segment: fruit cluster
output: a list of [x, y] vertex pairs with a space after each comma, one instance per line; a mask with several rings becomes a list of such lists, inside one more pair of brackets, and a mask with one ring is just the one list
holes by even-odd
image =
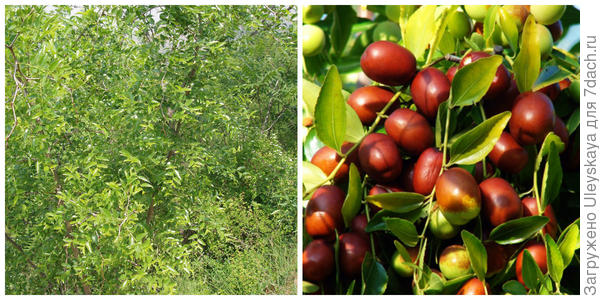
[[[372, 39], [355, 38], [349, 51], [331, 49], [332, 56], [350, 53], [362, 42], [368, 41], [359, 57], [361, 76], [352, 77], [358, 84], [352, 93], [344, 95], [347, 83], [331, 60], [324, 78], [311, 69], [311, 57], [323, 54], [328, 43], [337, 43], [333, 34], [327, 43], [325, 30], [318, 26], [326, 9], [318, 6], [304, 7], [303, 48], [305, 59], [305, 76], [322, 82], [322, 88], [304, 80], [305, 129], [303, 176], [305, 202], [303, 268], [304, 292], [321, 294], [340, 293], [490, 294], [495, 293], [561, 293], [561, 278], [579, 245], [577, 220], [571, 216], [560, 226], [554, 211], [560, 193], [578, 200], [578, 190], [569, 190], [563, 182], [563, 170], [579, 172], [578, 144], [574, 111], [567, 113], [569, 129], [556, 110], [566, 102], [577, 107], [579, 96], [578, 66], [565, 72], [559, 62], [565, 51], [553, 50], [553, 41], [561, 38], [564, 6], [502, 6], [466, 5], [462, 7], [394, 6], [379, 7], [363, 13], [375, 20], [370, 28], [348, 15], [347, 8], [328, 7], [334, 22], [353, 20], [369, 30]], [[417, 23], [428, 16], [435, 18], [431, 41], [420, 48], [402, 37], [411, 37], [411, 22]], [[433, 51], [446, 37], [455, 43], [454, 52]]]

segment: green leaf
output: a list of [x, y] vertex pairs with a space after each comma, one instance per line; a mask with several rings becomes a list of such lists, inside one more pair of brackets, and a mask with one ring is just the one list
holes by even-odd
[[374, 195], [367, 196], [365, 199], [368, 202], [378, 207], [391, 211], [401, 213], [412, 211], [419, 207], [423, 202], [425, 198], [422, 194], [407, 192], [393, 192], [391, 193], [385, 193]]
[[350, 105], [346, 103], [346, 122], [347, 122], [345, 135], [344, 140], [348, 142], [355, 143], [359, 142], [361, 138], [365, 135], [365, 131], [359, 118], [356, 112]]
[[383, 218], [384, 222], [385, 222], [387, 227], [392, 233], [395, 236], [402, 242], [410, 247], [416, 246], [418, 239], [418, 235], [414, 224], [404, 219], [396, 218]]
[[461, 235], [464, 244], [468, 254], [471, 265], [475, 273], [480, 280], [484, 281], [487, 270], [487, 253], [485, 248], [482, 242], [475, 236], [471, 233], [465, 230], [462, 230]]
[[506, 282], [502, 285], [502, 289], [506, 292], [512, 295], [526, 295], [527, 291], [525, 287], [519, 282], [515, 280], [511, 280]]
[[394, 244], [397, 250], [405, 262], [411, 262], [412, 260], [412, 258], [410, 256], [410, 255], [402, 243], [401, 243], [396, 240], [394, 240]]
[[533, 16], [529, 15], [524, 25], [522, 35], [521, 37], [520, 50], [513, 64], [513, 70], [518, 88], [521, 93], [531, 91], [540, 71], [541, 57], [539, 44], [537, 42], [536, 24]]
[[315, 126], [319, 139], [326, 145], [334, 149], [339, 153], [345, 136], [346, 126], [346, 113], [345, 111], [346, 105], [341, 92], [342, 91], [341, 82], [336, 66], [334, 64], [329, 70], [319, 94], [315, 109]]
[[312, 294], [318, 291], [319, 291], [319, 286], [310, 282], [306, 281], [303, 281], [302, 284], [303, 285], [302, 288], [303, 294]]
[[556, 145], [555, 143], [550, 143], [550, 148], [544, 171], [542, 180], [541, 197], [541, 210], [544, 211], [547, 205], [550, 203], [558, 196], [562, 182], [562, 178], [563, 174], [559, 156]]
[[503, 245], [520, 243], [532, 236], [544, 227], [549, 222], [549, 218], [542, 216], [530, 216], [508, 221], [494, 228], [491, 232], [489, 238], [499, 244]]
[[572, 113], [569, 118], [566, 124], [566, 128], [570, 136], [579, 127], [580, 121], [580, 109], [578, 106]]
[[384, 209], [378, 212], [373, 216], [365, 229], [366, 232], [371, 232], [381, 230], [386, 230], [387, 227], [383, 219], [389, 217], [393, 217], [400, 218], [408, 220], [413, 223], [420, 218], [423, 218], [427, 216], [426, 207], [422, 207], [406, 213], [397, 213]]
[[547, 255], [547, 262], [548, 272], [551, 278], [556, 282], [560, 283], [565, 267], [561, 253], [557, 245], [549, 234], [546, 234], [544, 240], [545, 240], [545, 244]]
[[303, 160], [302, 165], [303, 169], [302, 174], [302, 178], [303, 184], [306, 190], [310, 190], [322, 183], [327, 177], [323, 171], [318, 167], [311, 163]]
[[406, 48], [413, 53], [417, 60], [422, 60], [425, 52], [429, 44], [433, 41], [435, 33], [436, 23], [434, 22], [436, 6], [432, 5], [423, 5], [412, 14], [406, 24], [406, 37], [403, 38]]
[[448, 295], [452, 295], [456, 294], [466, 281], [474, 277], [473, 276], [472, 274], [468, 274], [451, 280], [448, 280], [445, 282], [443, 290], [441, 294]]
[[315, 128], [310, 128], [306, 137], [303, 145], [304, 155], [306, 159], [306, 160], [310, 161], [316, 152], [325, 146], [318, 138], [317, 133]]
[[474, 128], [468, 131], [456, 139], [450, 146], [450, 159], [449, 164], [474, 164], [484, 159], [492, 150], [498, 140], [511, 117], [511, 113], [506, 111], [486, 120]]
[[552, 84], [557, 83], [564, 79], [569, 77], [571, 73], [560, 67], [555, 65], [549, 65], [542, 70], [536, 80], [533, 86], [532, 90], [536, 91]]
[[487, 10], [483, 25], [483, 36], [486, 43], [486, 45], [490, 46], [494, 44], [492, 39], [494, 30], [496, 30], [496, 25], [495, 27], [497, 16], [498, 18], [498, 6], [494, 5]]
[[381, 295], [386, 291], [387, 285], [388, 277], [384, 267], [377, 261], [371, 252], [367, 252], [364, 258], [362, 265], [362, 284], [361, 295]]
[[321, 88], [317, 85], [303, 78], [302, 83], [302, 95], [303, 101], [308, 111], [310, 117], [314, 116], [314, 112], [317, 101], [319, 94]]
[[538, 285], [543, 277], [543, 275], [537, 264], [527, 249], [525, 249], [523, 254], [522, 271], [523, 280], [526, 286], [530, 289], [535, 290]]
[[349, 173], [348, 190], [346, 197], [342, 206], [342, 214], [346, 227], [349, 227], [352, 220], [360, 210], [362, 194], [361, 177], [356, 165], [353, 162], [350, 167]]
[[561, 234], [558, 240], [558, 248], [561, 253], [565, 267], [570, 264], [576, 250], [580, 248], [580, 238], [579, 219], [578, 219], [567, 227]]
[[350, 6], [336, 6], [333, 15], [333, 23], [331, 27], [331, 40], [333, 49], [336, 55], [340, 56], [344, 49], [350, 36], [352, 25], [356, 22], [357, 16], [355, 10]]
[[352, 281], [349, 286], [347, 290], [346, 295], [353, 295], [354, 291], [355, 283], [356, 285], [356, 280], [352, 280]]
[[486, 93], [490, 86], [494, 78], [497, 69], [502, 62], [502, 57], [494, 54], [493, 56], [482, 58], [463, 67], [458, 70], [452, 82], [450, 94], [449, 105], [452, 107], [473, 105], [479, 102]]
[[518, 45], [518, 38], [519, 34], [517, 25], [513, 17], [508, 13], [504, 7], [499, 9], [499, 24], [502, 31], [504, 35], [507, 39], [510, 47], [516, 54]]
[[550, 148], [551, 144], [555, 144], [556, 149], [559, 153], [563, 151], [564, 147], [564, 144], [558, 136], [554, 132], [550, 132], [545, 138], [540, 149], [536, 158], [534, 167], [534, 171], [536, 174], [541, 165], [544, 156], [545, 156], [550, 152]]

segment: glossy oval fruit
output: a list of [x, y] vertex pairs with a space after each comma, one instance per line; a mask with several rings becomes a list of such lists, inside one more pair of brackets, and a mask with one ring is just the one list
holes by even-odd
[[554, 42], [550, 31], [546, 26], [539, 24], [535, 24], [536, 30], [536, 39], [540, 49], [541, 58], [544, 59], [549, 55], [552, 50], [553, 42]]
[[373, 31], [372, 36], [372, 41], [389, 41], [397, 43], [401, 40], [402, 36], [401, 30], [397, 23], [389, 21], [383, 21], [376, 25]]
[[[549, 234], [552, 238], [556, 238], [557, 233], [558, 229], [557, 221], [551, 205], [547, 205], [543, 215], [549, 218], [549, 222], [545, 225], [541, 232]], [[539, 215], [538, 207], [536, 199], [532, 197], [526, 197], [522, 199], [523, 211], [523, 216], [526, 217], [526, 216]]]
[[521, 201], [516, 192], [509, 182], [499, 177], [485, 179], [479, 186], [482, 198], [482, 210], [486, 221], [494, 227], [510, 220], [519, 218], [523, 215]]
[[415, 192], [425, 195], [429, 195], [432, 191], [435, 185], [442, 167], [443, 153], [435, 148], [427, 148], [420, 156], [415, 164], [413, 178], [413, 187]]
[[414, 187], [413, 183], [415, 166], [416, 161], [412, 159], [408, 160], [403, 161], [403, 169], [400, 176], [398, 181], [399, 183], [400, 188], [401, 188], [405, 191], [410, 192], [414, 192]]
[[447, 77], [450, 83], [451, 84], [455, 75], [458, 70], [458, 66], [453, 66], [449, 68], [446, 73], [446, 77]]
[[[402, 277], [407, 278], [413, 276], [413, 267], [407, 264], [402, 256], [398, 250], [392, 255], [392, 267], [397, 274]], [[406, 249], [413, 263], [415, 262], [418, 255], [418, 247], [407, 247]]]
[[[315, 165], [321, 169], [328, 177], [336, 167], [341, 160], [341, 156], [333, 149], [327, 146], [324, 146], [316, 152], [311, 159], [311, 163]], [[340, 181], [346, 179], [348, 175], [352, 155], [351, 155], [340, 168], [337, 172], [334, 178], [335, 181]], [[350, 150], [354, 144], [348, 142], [344, 142], [342, 146], [342, 152], [346, 152]]]
[[383, 183], [392, 181], [398, 177], [402, 170], [402, 159], [399, 151], [393, 139], [386, 135], [379, 133], [372, 133], [365, 137], [358, 150], [359, 159], [361, 167], [368, 175], [376, 181]]
[[458, 245], [452, 245], [445, 248], [441, 254], [439, 260], [439, 266], [441, 271], [445, 278], [449, 280], [472, 273], [470, 262], [466, 249], [462, 246]]
[[487, 13], [488, 8], [489, 9], [490, 5], [464, 5], [465, 10], [468, 15], [473, 19], [478, 22], [483, 22]]
[[505, 249], [500, 245], [492, 241], [488, 241], [484, 243], [487, 255], [487, 270], [486, 277], [490, 277], [498, 273], [504, 269], [507, 265], [509, 256], [507, 257]]
[[528, 15], [529, 15], [529, 11], [525, 5], [504, 5], [502, 8], [511, 16], [516, 23], [518, 30], [521, 31], [522, 27], [526, 20]]
[[324, 13], [324, 6], [322, 5], [304, 5], [303, 8], [303, 23], [309, 24], [313, 24], [318, 22], [321, 18]]
[[533, 16], [537, 22], [546, 25], [552, 24], [560, 19], [564, 13], [566, 9], [566, 5], [530, 5], [530, 11]]
[[559, 83], [556, 83], [549, 85], [538, 90], [536, 91], [543, 93], [547, 96], [553, 101], [554, 101], [558, 98], [560, 91], [560, 87]]
[[453, 11], [448, 17], [447, 29], [450, 34], [456, 39], [461, 40], [468, 35], [471, 31], [471, 24], [467, 16], [464, 12], [460, 11]]
[[303, 25], [302, 29], [303, 31], [302, 35], [303, 39], [302, 49], [304, 57], [310, 57], [315, 56], [321, 53], [324, 49], [326, 40], [324, 31], [320, 27], [313, 25]]
[[348, 103], [356, 112], [359, 118], [364, 125], [371, 125], [377, 116], [377, 112], [381, 111], [389, 101], [393, 98], [394, 94], [390, 91], [384, 88], [375, 86], [367, 86], [356, 89], [348, 98]]
[[562, 37], [563, 33], [563, 29], [562, 22], [559, 20], [549, 25], [546, 25], [547, 27], [550, 31], [552, 35], [553, 41], [557, 41]]
[[416, 60], [413, 54], [407, 49], [392, 42], [386, 41], [378, 41], [369, 45], [362, 54], [360, 62], [363, 72], [371, 79], [377, 82], [393, 86], [404, 85], [410, 82], [416, 71]]
[[433, 67], [429, 67], [420, 71], [415, 77], [410, 86], [410, 91], [414, 102], [420, 112], [431, 121], [436, 118], [438, 108], [440, 104], [448, 99], [450, 90], [450, 82], [443, 72]]
[[335, 268], [334, 253], [333, 248], [322, 239], [317, 239], [309, 243], [304, 250], [302, 255], [303, 269], [303, 280], [314, 282], [319, 282], [324, 280], [333, 273]]
[[523, 276], [522, 271], [523, 258], [525, 250], [528, 250], [534, 260], [544, 275], [547, 271], [547, 259], [546, 250], [544, 244], [536, 242], [531, 242], [521, 251], [517, 257], [516, 264], [516, 273], [518, 281], [522, 284], [524, 284]]
[[401, 149], [411, 155], [417, 155], [423, 152], [426, 148], [430, 147], [433, 143], [434, 138], [433, 131], [427, 120], [419, 113], [409, 109], [402, 108], [396, 110], [391, 114], [388, 117], [385, 122], [385, 129], [387, 133], [396, 143]]
[[515, 174], [519, 173], [526, 165], [528, 161], [528, 155], [526, 150], [518, 144], [514, 138], [508, 132], [502, 132], [500, 137], [489, 154], [488, 156], [494, 165], [504, 172]]
[[560, 137], [561, 141], [563, 142], [565, 146], [562, 152], [560, 153], [562, 153], [567, 149], [569, 142], [569, 134], [567, 129], [563, 121], [557, 116], [555, 116], [555, 125], [553, 131], [556, 135]]
[[[505, 66], [501, 64], [497, 69], [497, 70], [491, 85], [490, 86], [484, 97], [487, 98], [495, 98], [502, 94], [506, 90], [510, 87], [510, 77], [508, 71]], [[465, 55], [461, 60], [459, 66], [461, 68], [473, 62], [483, 58], [491, 56], [490, 54], [480, 51], [474, 51]]]
[[512, 115], [509, 124], [510, 133], [520, 145], [529, 145], [541, 143], [548, 133], [553, 130], [555, 123], [555, 114], [553, 105], [551, 101], [545, 94], [538, 92], [525, 92], [518, 97], [512, 111]]
[[364, 236], [368, 236], [368, 235], [365, 230], [366, 227], [368, 223], [367, 218], [365, 214], [360, 214], [356, 216], [355, 216], [351, 222], [350, 226], [350, 230], [353, 232], [360, 234]]
[[[480, 280], [476, 278], [472, 278], [466, 282], [462, 286], [457, 293], [457, 295], [486, 295], [485, 290], [483, 284]], [[487, 289], [488, 295], [492, 293], [490, 287], [488, 283], [486, 283], [486, 287]]]
[[336, 186], [330, 185], [325, 185], [318, 188], [313, 194], [307, 205], [306, 210], [305, 226], [308, 234], [314, 238], [321, 237], [330, 238], [335, 233], [335, 229], [341, 232], [344, 224], [341, 209], [345, 198], [345, 194], [343, 190]]
[[480, 183], [487, 178], [491, 177], [495, 172], [495, 170], [493, 166], [487, 161], [486, 162], [486, 175], [484, 176], [483, 164], [480, 160], [480, 162], [476, 163], [473, 175], [476, 181], [476, 182]]
[[454, 167], [443, 172], [439, 177], [435, 186], [435, 193], [440, 210], [449, 222], [454, 225], [463, 225], [467, 223], [478, 215], [481, 209], [481, 196], [479, 188], [475, 180], [471, 174], [462, 168]]
[[455, 237], [459, 231], [459, 227], [452, 225], [444, 216], [436, 205], [433, 210], [431, 216], [430, 222], [429, 229], [434, 236], [440, 239], [449, 239]]
[[355, 277], [360, 275], [362, 263], [364, 259], [365, 254], [370, 251], [368, 240], [362, 235], [352, 232], [348, 232], [339, 236], [339, 244], [340, 266], [345, 275], [351, 277]]

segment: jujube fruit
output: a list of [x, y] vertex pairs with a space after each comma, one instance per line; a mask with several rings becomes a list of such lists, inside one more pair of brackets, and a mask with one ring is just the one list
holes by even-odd
[[[311, 163], [315, 165], [321, 169], [327, 176], [333, 171], [341, 160], [341, 156], [333, 149], [327, 146], [324, 146], [315, 153], [311, 159]], [[339, 181], [347, 178], [351, 161], [351, 159], [347, 159], [337, 172], [334, 178], [335, 181]], [[350, 150], [353, 145], [352, 143], [344, 142], [341, 149], [344, 153]], [[351, 154], [349, 158], [352, 156]]]
[[410, 91], [414, 102], [420, 112], [426, 117], [431, 120], [436, 118], [438, 108], [440, 104], [448, 99], [451, 85], [450, 82], [443, 72], [433, 67], [429, 67], [418, 72], [411, 84]]
[[478, 22], [483, 22], [487, 13], [488, 8], [489, 9], [490, 5], [464, 5], [465, 10], [468, 15], [473, 19]]
[[306, 210], [305, 226], [308, 234], [314, 238], [319, 237], [331, 238], [331, 236], [335, 233], [335, 229], [341, 232], [344, 224], [341, 209], [345, 198], [345, 194], [343, 190], [336, 186], [330, 185], [325, 185], [318, 188], [313, 194], [307, 205]]
[[340, 266], [345, 275], [352, 277], [360, 275], [362, 263], [367, 252], [370, 252], [368, 240], [362, 235], [352, 232], [348, 232], [339, 236], [339, 244]]
[[471, 32], [471, 24], [467, 16], [464, 12], [460, 11], [453, 11], [448, 17], [447, 29], [450, 34], [456, 39], [461, 40]]
[[530, 11], [533, 16], [537, 22], [546, 25], [552, 24], [560, 19], [564, 13], [566, 9], [566, 5], [530, 5]]
[[545, 26], [540, 24], [536, 24], [535, 27], [536, 34], [535, 37], [539, 46], [541, 57], [544, 60], [550, 53], [552, 51], [553, 41], [552, 35], [549, 29]]
[[494, 165], [504, 172], [515, 174], [519, 173], [526, 165], [528, 161], [528, 155], [526, 150], [516, 142], [512, 135], [503, 131], [500, 137], [489, 154], [490, 159]]
[[416, 60], [413, 54], [407, 49], [392, 42], [386, 41], [378, 41], [369, 45], [362, 54], [360, 62], [363, 72], [371, 79], [377, 82], [393, 86], [404, 85], [410, 82], [416, 71]]
[[385, 129], [387, 133], [397, 144], [403, 150], [409, 154], [414, 155], [418, 155], [433, 144], [434, 136], [431, 127], [426, 119], [419, 113], [409, 109], [402, 108], [394, 111], [385, 121]]
[[469, 258], [466, 250], [463, 246], [457, 245], [452, 245], [445, 248], [441, 254], [439, 260], [439, 266], [441, 271], [445, 278], [449, 280], [463, 276], [472, 273], [472, 270]]
[[486, 173], [484, 176], [483, 164], [481, 161], [477, 163], [476, 164], [474, 170], [473, 175], [476, 181], [476, 182], [480, 183], [485, 179], [492, 176], [495, 172], [495, 170], [493, 166], [487, 161], [486, 162]]
[[389, 182], [397, 178], [400, 174], [402, 170], [402, 159], [399, 151], [393, 139], [386, 135], [379, 133], [372, 133], [365, 137], [358, 150], [360, 164], [362, 169], [372, 178], [376, 181], [384, 183]]
[[317, 23], [321, 18], [324, 13], [324, 6], [322, 5], [304, 5], [303, 8], [303, 23], [312, 24]]
[[577, 103], [581, 102], [580, 101], [580, 80], [577, 79], [572, 81], [568, 88], [568, 91], [572, 99]]
[[458, 71], [458, 66], [453, 66], [449, 68], [446, 73], [446, 77], [447, 77], [450, 83], [451, 84], [455, 76], [457, 71]]
[[[405, 278], [413, 276], [413, 267], [407, 264], [402, 256], [398, 250], [393, 255], [391, 260], [392, 262], [392, 267], [396, 273], [400, 276]], [[411, 262], [414, 263], [418, 255], [418, 251], [419, 251], [418, 247], [410, 247], [406, 249], [411, 259]]]
[[442, 166], [443, 154], [437, 148], [427, 148], [420, 156], [415, 164], [413, 178], [413, 187], [415, 192], [420, 194], [427, 195], [431, 193], [435, 185], [441, 170]]
[[313, 25], [303, 25], [302, 29], [303, 31], [302, 35], [303, 39], [302, 46], [303, 55], [306, 57], [310, 57], [315, 56], [322, 52], [325, 46], [326, 40], [324, 31], [320, 27]]
[[352, 219], [350, 226], [351, 231], [357, 233], [367, 236], [365, 229], [368, 224], [368, 222], [367, 218], [365, 214], [359, 214]]
[[[557, 233], [558, 229], [557, 221], [551, 205], [548, 204], [545, 209], [543, 216], [549, 217], [549, 221], [541, 231], [545, 234], [549, 234], [552, 238], [556, 238]], [[538, 207], [536, 199], [532, 197], [526, 197], [522, 199], [523, 211], [523, 215], [524, 217], [528, 216], [532, 216], [539, 215]]]
[[429, 227], [429, 229], [434, 236], [440, 239], [449, 239], [454, 237], [458, 234], [459, 228], [451, 224], [444, 216], [436, 205], [433, 210], [431, 216]]
[[506, 251], [502, 246], [492, 241], [488, 241], [483, 243], [486, 250], [487, 256], [487, 270], [486, 277], [490, 277], [498, 273], [505, 268], [508, 262], [508, 257]]
[[463, 225], [467, 223], [478, 215], [481, 209], [481, 196], [479, 188], [476, 181], [470, 173], [463, 169], [458, 167], [454, 167], [443, 172], [439, 177], [435, 186], [435, 191], [436, 197], [440, 210], [449, 222], [454, 225]]
[[529, 13], [529, 12], [526, 6], [524, 5], [503, 5], [502, 7], [516, 22], [517, 27], [519, 31], [522, 29], [523, 23], [524, 25], [526, 20]]
[[393, 97], [394, 93], [384, 88], [375, 86], [367, 86], [356, 89], [348, 98], [348, 103], [356, 112], [359, 118], [364, 125], [371, 125], [377, 116], [377, 112], [381, 111], [385, 106]]
[[525, 92], [518, 97], [512, 111], [512, 115], [509, 124], [510, 133], [520, 145], [530, 145], [537, 144], [543, 141], [548, 133], [553, 130], [555, 123], [555, 113], [553, 105], [551, 101], [545, 94], [538, 92]]
[[[385, 193], [400, 192], [404, 191], [402, 189], [394, 186], [376, 184], [369, 190], [368, 194], [369, 196], [374, 195], [382, 194]], [[369, 208], [373, 210], [374, 213], [380, 212], [381, 208], [370, 203], [369, 204]]]
[[563, 33], [563, 29], [562, 22], [559, 20], [549, 25], [546, 25], [547, 27], [550, 31], [551, 32], [553, 41], [557, 41], [562, 37]]
[[400, 187], [406, 191], [409, 192], [414, 192], [414, 186], [413, 182], [415, 166], [416, 161], [412, 159], [408, 160], [403, 161], [403, 169], [399, 178], [398, 182]]
[[303, 280], [314, 282], [319, 282], [324, 280], [333, 273], [335, 267], [334, 254], [333, 248], [323, 240], [317, 239], [309, 243], [304, 250], [302, 255], [303, 271]]
[[555, 125], [553, 131], [561, 140], [564, 144], [565, 147], [561, 153], [565, 151], [567, 149], [569, 142], [569, 134], [567, 129], [563, 121], [557, 116], [555, 116]]
[[547, 271], [547, 257], [546, 250], [544, 244], [534, 242], [529, 244], [518, 254], [516, 262], [516, 273], [518, 281], [522, 284], [525, 284], [523, 278], [522, 269], [524, 253], [525, 250], [528, 250], [534, 260], [544, 275]]
[[482, 200], [482, 206], [483, 214], [488, 223], [495, 227], [507, 221], [519, 218], [522, 216], [522, 207], [520, 198], [512, 186], [505, 180], [497, 177], [496, 177], [487, 179], [480, 183], [479, 187], [481, 192]]
[[549, 97], [552, 101], [555, 101], [558, 97], [560, 93], [560, 87], [559, 83], [556, 83], [549, 85], [542, 88], [536, 91], [543, 93]]
[[[510, 77], [508, 71], [505, 66], [501, 64], [497, 69], [493, 80], [489, 88], [484, 97], [489, 98], [495, 98], [503, 93], [510, 85]], [[491, 55], [487, 53], [479, 51], [474, 51], [465, 55], [460, 61], [459, 68], [461, 68], [465, 66], [482, 58], [490, 57]]]
[[[472, 278], [465, 282], [462, 287], [461, 287], [457, 293], [457, 295], [485, 295], [485, 291], [483, 283], [477, 278]], [[486, 283], [486, 287], [489, 295], [490, 291], [491, 293], [490, 287], [488, 283]]]
[[373, 31], [373, 35], [372, 37], [373, 41], [385, 41], [398, 42], [402, 39], [402, 35], [401, 30], [397, 23], [389, 21], [383, 21], [376, 25]]

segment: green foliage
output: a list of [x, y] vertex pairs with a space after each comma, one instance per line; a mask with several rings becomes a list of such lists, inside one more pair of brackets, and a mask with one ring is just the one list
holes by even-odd
[[63, 294], [294, 293], [296, 218], [295, 192], [296, 48], [296, 13], [294, 7], [222, 6], [96, 6], [73, 7], [6, 6], [6, 74], [6, 124], [6, 233], [15, 243], [6, 245], [6, 294]]

